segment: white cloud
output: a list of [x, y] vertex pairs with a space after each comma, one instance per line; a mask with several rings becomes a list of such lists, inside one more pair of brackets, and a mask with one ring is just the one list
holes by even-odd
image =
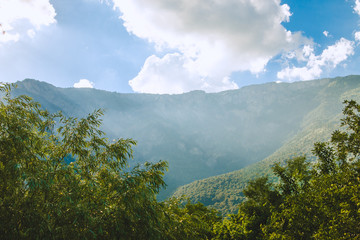
[[324, 32], [323, 30], [323, 34], [326, 38], [327, 37], [329, 36], [329, 32], [325, 30]]
[[360, 41], [360, 31], [356, 32], [355, 32], [354, 36], [356, 41]]
[[0, 45], [1, 47], [1, 43], [4, 42], [15, 41], [15, 42], [19, 40], [20, 36], [18, 33], [14, 34], [8, 34], [5, 30], [1, 29], [0, 41]]
[[360, 14], [360, 0], [355, 0], [354, 12], [355, 11], [359, 16]]
[[346, 60], [350, 56], [354, 54], [354, 42], [349, 40], [342, 38], [334, 44], [328, 47], [323, 51], [321, 55], [315, 55], [312, 47], [308, 46], [304, 46], [301, 56], [298, 56], [297, 60], [302, 60], [307, 62], [305, 67], [288, 67], [278, 72], [277, 76], [279, 79], [294, 80], [294, 79], [309, 80], [319, 77], [322, 73], [324, 68], [334, 68], [340, 63]]
[[36, 34], [37, 33], [33, 30], [35, 29], [30, 29], [27, 31], [27, 35], [31, 38], [34, 38]]
[[[122, 14], [121, 17], [128, 32], [155, 44], [157, 49], [166, 53], [173, 53], [162, 58], [148, 57], [139, 75], [130, 82], [134, 91], [149, 92], [160, 92], [176, 93], [200, 88], [209, 91], [219, 91], [237, 86], [229, 80], [230, 73], [237, 71], [249, 71], [255, 74], [263, 72], [268, 61], [274, 56], [284, 51], [288, 51], [297, 47], [306, 40], [300, 33], [292, 33], [286, 30], [281, 23], [288, 21], [291, 15], [289, 6], [285, 4], [280, 4], [280, 0], [215, 0], [210, 2], [206, 0], [199, 0], [195, 1], [185, 0], [172, 1], [164, 0], [135, 0], [129, 1], [113, 0], [115, 9], [119, 9]], [[169, 74], [169, 68], [181, 75]], [[186, 75], [191, 81], [183, 79]], [[159, 81], [165, 86], [160, 88]]]
[[232, 89], [236, 89], [239, 87], [233, 82], [232, 82], [226, 77], [220, 80], [209, 77], [200, 76], [197, 71], [192, 71], [192, 67], [193, 61], [178, 53], [168, 54], [161, 58], [154, 55], [149, 57], [146, 61], [138, 76], [131, 80], [129, 83], [135, 92], [158, 93], [162, 94], [167, 93], [174, 93], [176, 94], [190, 91], [196, 89], [201, 89], [210, 92]]
[[84, 79], [80, 79], [79, 82], [76, 83], [72, 86], [75, 88], [92, 88], [94, 87], [94, 83], [89, 81], [90, 80]]
[[56, 22], [55, 17], [55, 10], [48, 0], [6, 0], [0, 2], [0, 21], [2, 34], [0, 34], [0, 43], [12, 41], [18, 41], [22, 35], [30, 33], [29, 37], [30, 36], [34, 36], [35, 30], [38, 30], [42, 25], [47, 26], [51, 24]]

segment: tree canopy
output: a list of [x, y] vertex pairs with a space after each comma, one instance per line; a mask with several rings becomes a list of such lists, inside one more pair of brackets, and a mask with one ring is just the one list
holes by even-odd
[[329, 142], [321, 142], [315, 143], [313, 152], [317, 156], [317, 160], [314, 164], [302, 156], [290, 159], [284, 167], [277, 163], [273, 168], [273, 172], [279, 179], [278, 183], [270, 182], [267, 177], [262, 177], [250, 182], [244, 192], [247, 200], [240, 205], [238, 214], [231, 215], [221, 223], [217, 223], [214, 230], [217, 235], [216, 239], [344, 239], [360, 239], [360, 122], [360, 105], [353, 101], [345, 101], [344, 116], [341, 122], [341, 129], [334, 131]]
[[11, 97], [11, 86], [4, 84], [0, 89], [3, 94], [0, 105], [0, 239], [96, 239], [179, 239], [180, 234], [185, 239], [200, 239], [212, 233], [212, 222], [221, 220], [215, 211], [207, 209], [201, 204], [182, 204], [180, 200], [174, 199], [164, 202], [157, 202], [156, 195], [165, 184], [163, 178], [164, 172], [167, 168], [167, 162], [147, 163], [130, 168], [128, 162], [132, 157], [131, 147], [137, 143], [131, 139], [118, 139], [110, 142], [99, 129], [101, 122], [99, 118], [103, 113], [98, 110], [81, 119], [66, 117], [61, 113], [51, 114], [27, 96]]

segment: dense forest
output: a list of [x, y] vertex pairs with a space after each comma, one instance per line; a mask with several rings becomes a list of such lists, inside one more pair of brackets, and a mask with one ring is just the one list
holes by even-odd
[[360, 105], [354, 101], [344, 101], [343, 115], [340, 126], [331, 135], [330, 141], [315, 143], [312, 151], [315, 161], [311, 161], [304, 156], [300, 156], [289, 159], [285, 164], [275, 164], [271, 170], [278, 181], [270, 181], [267, 176], [256, 178], [250, 181], [243, 191], [245, 199], [238, 207], [238, 213], [222, 217], [220, 213], [199, 203], [194, 204], [184, 199], [171, 198], [164, 201], [157, 200], [157, 194], [165, 184], [163, 176], [169, 164], [163, 161], [128, 166], [133, 154], [132, 149], [136, 142], [129, 138], [109, 141], [100, 129], [102, 112], [98, 109], [84, 118], [66, 116], [60, 112], [52, 113], [42, 109], [39, 103], [26, 96], [11, 97], [11, 86], [6, 84], [0, 87], [3, 93], [0, 105], [0, 233], [1, 239], [218, 239], [360, 239], [360, 233], [360, 125]]

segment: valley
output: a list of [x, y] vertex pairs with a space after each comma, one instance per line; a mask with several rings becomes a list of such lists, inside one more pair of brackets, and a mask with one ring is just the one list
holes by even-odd
[[134, 158], [130, 165], [141, 164], [146, 161], [155, 162], [162, 160], [169, 161], [169, 170], [164, 177], [168, 187], [159, 194], [159, 199], [165, 199], [175, 192], [175, 196], [185, 195], [195, 202], [200, 201], [225, 213], [236, 212], [237, 206], [243, 199], [241, 192], [248, 180], [271, 172], [270, 166], [276, 162], [283, 162], [295, 154], [306, 154], [311, 158], [311, 150], [314, 142], [328, 139], [332, 130], [337, 128], [341, 116], [342, 102], [346, 99], [360, 100], [360, 76], [349, 76], [343, 78], [327, 79], [290, 83], [270, 83], [245, 87], [240, 89], [216, 93], [207, 93], [200, 91], [172, 95], [146, 94], [124, 94], [91, 89], [59, 88], [43, 82], [28, 79], [17, 83], [19, 87], [14, 91], [15, 95], [25, 94], [30, 96], [51, 112], [61, 111], [68, 116], [85, 117], [88, 113], [100, 108], [105, 110], [102, 127], [109, 138], [132, 138], [138, 142], [134, 149]]

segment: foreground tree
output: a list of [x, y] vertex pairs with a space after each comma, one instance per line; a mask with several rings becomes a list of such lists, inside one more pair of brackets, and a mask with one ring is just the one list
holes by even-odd
[[218, 219], [216, 213], [199, 205], [184, 205], [178, 200], [158, 203], [155, 196], [164, 185], [163, 176], [167, 166], [167, 162], [147, 163], [132, 168], [128, 168], [128, 159], [132, 158], [132, 147], [136, 142], [131, 139], [119, 139], [110, 143], [99, 129], [102, 111], [96, 111], [83, 119], [66, 117], [60, 113], [51, 114], [41, 109], [40, 105], [27, 96], [11, 97], [11, 85], [2, 85], [0, 89], [2, 93], [0, 106], [0, 239], [96, 239], [179, 239], [178, 236], [185, 236], [181, 239], [206, 239], [212, 232], [211, 226], [213, 219]]
[[14, 98], [10, 96], [10, 85], [5, 85], [0, 88], [4, 95], [0, 104], [0, 233], [2, 239], [7, 238], [12, 239], [24, 237], [52, 239], [53, 238], [90, 238], [105, 237], [109, 238], [144, 239], [149, 238], [160, 239], [161, 226], [159, 221], [161, 213], [155, 195], [164, 184], [162, 176], [167, 167], [166, 162], [150, 163], [127, 170], [128, 159], [132, 157], [131, 147], [136, 142], [130, 139], [122, 139], [109, 143], [98, 128], [100, 124], [101, 111], [96, 111], [83, 119], [67, 118], [60, 113], [51, 114], [41, 109], [39, 104], [24, 96]]
[[264, 227], [267, 233], [266, 235], [271, 239], [345, 239], [360, 239], [360, 161], [359, 157], [360, 141], [360, 105], [353, 101], [345, 101], [346, 105], [343, 112], [345, 116], [342, 120], [341, 124], [342, 130], [338, 130], [333, 133], [329, 143], [316, 143], [313, 151], [318, 160], [311, 170], [308, 164], [302, 166], [305, 171], [298, 170], [301, 168], [296, 168], [297, 173], [306, 172], [306, 174], [301, 174], [306, 180], [297, 180], [292, 184], [297, 185], [304, 184], [304, 188], [300, 191], [290, 195], [285, 195], [280, 211], [273, 215], [269, 227]]
[[216, 223], [214, 230], [217, 239], [353, 239], [360, 239], [360, 116], [360, 105], [353, 101], [345, 101], [344, 117], [341, 122], [341, 130], [334, 131], [329, 143], [316, 143], [313, 151], [318, 160], [315, 164], [308, 162], [305, 157], [298, 157], [288, 161], [284, 167], [277, 163], [273, 168], [274, 174], [280, 179], [278, 184], [269, 182], [266, 177], [251, 181], [244, 191], [247, 200], [240, 205], [239, 213], [231, 216], [222, 223]]

